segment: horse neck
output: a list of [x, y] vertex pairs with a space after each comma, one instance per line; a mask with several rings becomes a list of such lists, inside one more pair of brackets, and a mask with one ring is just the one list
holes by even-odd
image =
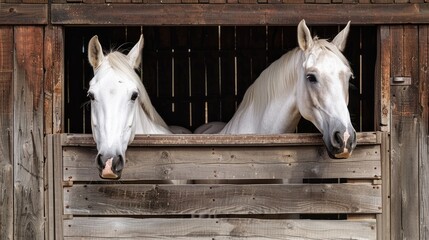
[[241, 134], [245, 133], [266, 134], [277, 134], [289, 132], [294, 132], [301, 116], [298, 110], [296, 102], [296, 80], [301, 74], [303, 56], [301, 51], [296, 48], [282, 56], [282, 57], [274, 62], [266, 69], [261, 74], [246, 92], [242, 102], [231, 120], [220, 133], [227, 134]]
[[136, 117], [136, 134], [171, 134], [171, 131], [170, 131], [165, 123], [156, 111], [154, 109], [152, 115], [153, 121], [148, 115], [144, 109], [140, 105], [137, 110]]

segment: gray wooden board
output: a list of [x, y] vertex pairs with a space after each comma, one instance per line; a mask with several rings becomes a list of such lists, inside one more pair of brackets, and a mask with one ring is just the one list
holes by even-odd
[[[321, 134], [307, 133], [301, 133], [297, 134], [293, 133], [288, 134], [270, 135], [254, 135], [248, 134], [232, 135], [210, 134], [185, 134], [163, 135], [136, 135], [133, 142], [132, 141], [131, 146], [205, 146], [209, 145], [226, 146], [258, 146], [262, 145], [269, 146], [282, 146], [323, 145]], [[62, 146], [96, 146], [91, 134], [62, 134]], [[357, 132], [357, 139], [358, 145], [376, 144], [380, 144], [380, 137], [378, 132]]]
[[376, 232], [375, 221], [371, 220], [365, 221], [321, 220], [246, 219], [233, 218], [227, 219], [223, 218], [217, 219], [166, 219], [152, 218], [146, 219], [124, 218], [101, 218], [77, 217], [70, 220], [64, 220], [64, 239], [135, 239], [217, 239], [296, 239], [376, 239]]
[[85, 185], [77, 184], [64, 189], [64, 213], [76, 215], [163, 215], [214, 214], [277, 214], [300, 213], [381, 213], [381, 187], [368, 184], [268, 184], [245, 185], [223, 184], [212, 185], [208, 184], [182, 185], [165, 184], [161, 185], [139, 184], [99, 184]]
[[[130, 147], [127, 151], [126, 158], [127, 160], [121, 181], [132, 180], [175, 180], [198, 179], [292, 179], [315, 178], [359, 178], [372, 179], [381, 177], [380, 145], [360, 145], [354, 151], [351, 158], [345, 159], [330, 159], [323, 146], [257, 147], [209, 147]], [[64, 172], [64, 180], [81, 181], [100, 181], [95, 163], [96, 149], [92, 147], [63, 147]]]
[[13, 174], [14, 182], [14, 239], [44, 239], [44, 186], [45, 182], [44, 175], [43, 140], [43, 47], [43, 27], [37, 26], [16, 26], [14, 29], [14, 39], [15, 47], [13, 92], [14, 96], [13, 154], [14, 162]]
[[309, 24], [329, 24], [350, 21], [354, 24], [392, 24], [415, 23], [428, 23], [428, 8], [427, 4], [420, 4], [51, 4], [51, 24], [74, 25], [193, 25], [274, 25], [296, 25], [304, 16]]

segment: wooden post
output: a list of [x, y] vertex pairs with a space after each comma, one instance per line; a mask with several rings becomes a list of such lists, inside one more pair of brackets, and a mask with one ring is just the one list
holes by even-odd
[[13, 27], [0, 27], [0, 111], [0, 213], [0, 231], [1, 235], [0, 239], [12, 239], [13, 235], [13, 164], [12, 166], [13, 158], [12, 132], [13, 126], [13, 43]]
[[63, 101], [64, 69], [64, 37], [63, 28], [58, 26], [46, 26], [45, 31], [44, 48], [45, 52], [44, 59], [44, 65], [46, 70], [45, 74], [44, 89], [44, 128], [45, 134], [61, 133], [63, 128], [62, 123], [63, 119]]
[[13, 132], [14, 178], [14, 239], [44, 239], [44, 187], [43, 170], [44, 166], [43, 153], [43, 27], [25, 26], [14, 27], [14, 35], [15, 49], [14, 62], [15, 66], [14, 70], [13, 96], [14, 122]]
[[419, 160], [420, 158], [419, 167], [419, 173], [420, 213], [420, 239], [429, 239], [429, 202], [427, 198], [429, 195], [429, 147], [428, 149], [429, 128], [429, 73], [428, 69], [429, 65], [429, 58], [428, 54], [429, 50], [429, 25], [419, 26], [419, 78], [420, 80], [419, 85], [420, 97], [419, 106], [422, 110], [422, 120], [420, 125], [420, 129]]
[[378, 32], [377, 51], [378, 49], [375, 79], [376, 84], [375, 89], [375, 100], [376, 98], [375, 107], [376, 105], [375, 114], [375, 119], [377, 130], [390, 132], [390, 80], [391, 44], [391, 35], [390, 30], [388, 26], [381, 26]]

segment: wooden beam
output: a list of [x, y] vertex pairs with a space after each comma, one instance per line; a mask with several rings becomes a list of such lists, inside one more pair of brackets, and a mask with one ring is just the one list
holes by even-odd
[[[161, 135], [136, 135], [133, 142], [132, 141], [131, 146], [181, 146], [233, 146], [258, 146], [262, 145], [267, 146], [282, 146], [323, 145], [322, 136], [321, 134], [308, 133], [300, 133], [298, 134], [263, 135], [233, 135], [207, 134], [209, 135], [201, 134], [192, 135], [187, 134]], [[95, 143], [91, 134], [63, 134], [63, 146], [95, 146]], [[375, 144], [379, 144], [378, 133], [376, 132], [358, 132], [357, 137], [358, 145]]]
[[245, 219], [237, 218], [173, 219], [155, 219], [115, 218], [111, 217], [107, 218], [76, 217], [72, 219], [64, 221], [64, 239], [93, 239], [97, 238], [138, 239], [185, 239], [190, 240], [205, 239], [297, 239], [299, 235], [301, 239], [375, 239], [375, 234], [376, 230], [374, 221], [368, 220], [351, 221], [337, 220], [296, 220], [274, 219]]
[[429, 224], [429, 201], [427, 201], [427, 197], [429, 194], [429, 149], [428, 145], [429, 141], [429, 78], [429, 25], [424, 26], [419, 26], [419, 77], [420, 81], [419, 92], [420, 100], [419, 104], [422, 110], [422, 121], [420, 126], [419, 167], [419, 185], [420, 193], [419, 197], [420, 219], [420, 239], [429, 239], [429, 231], [427, 227]]
[[44, 86], [44, 130], [45, 134], [61, 133], [62, 128], [63, 110], [62, 108], [63, 104], [62, 100], [64, 80], [64, 66], [63, 62], [64, 58], [64, 35], [62, 26], [54, 26], [50, 25], [45, 27], [44, 54], [45, 77]]
[[161, 184], [157, 185], [147, 184], [120, 184], [75, 184], [64, 189], [64, 213], [82, 216], [100, 215], [109, 216], [115, 215], [120, 216], [157, 215], [232, 214], [246, 215], [257, 214], [293, 214], [297, 213], [326, 214], [356, 213], [363, 214], [370, 214], [381, 213], [381, 189], [368, 184], [242, 184]]
[[1, 3], [0, 10], [0, 25], [35, 25], [48, 24], [48, 4], [15, 4]]
[[14, 40], [15, 46], [13, 95], [14, 93], [14, 126], [13, 130], [14, 182], [14, 233], [15, 239], [44, 239], [44, 206], [43, 141], [43, 27], [39, 26], [16, 26], [14, 29]]
[[13, 239], [13, 145], [12, 141], [13, 119], [13, 50], [14, 46], [13, 27], [0, 27], [0, 111], [0, 188], [2, 192], [0, 199], [0, 231], [4, 239]]
[[[330, 159], [323, 147], [305, 146], [277, 147], [246, 147], [244, 151], [242, 147], [209, 147], [129, 147], [126, 156], [127, 162], [120, 182], [144, 180], [204, 180], [208, 179], [215, 180], [230, 179], [234, 180], [251, 179], [288, 179], [294, 182], [302, 182], [302, 179], [327, 178], [370, 179], [379, 179], [381, 176], [380, 145], [360, 145], [354, 151], [351, 157], [347, 159]], [[95, 148], [85, 147], [63, 147], [64, 181], [100, 181], [98, 170], [95, 166], [95, 160], [97, 152]]]
[[364, 25], [369, 24], [399, 24], [412, 23], [416, 24], [429, 23], [429, 4], [423, 4], [51, 4], [51, 24], [80, 25], [296, 25], [304, 16], [308, 24], [312, 25], [316, 24], [320, 25], [346, 23], [349, 19], [354, 24]]

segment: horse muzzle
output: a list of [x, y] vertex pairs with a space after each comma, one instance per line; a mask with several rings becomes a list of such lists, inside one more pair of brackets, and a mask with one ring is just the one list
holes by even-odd
[[347, 128], [342, 128], [344, 129], [338, 128], [330, 132], [329, 136], [324, 136], [324, 140], [329, 156], [334, 159], [342, 159], [351, 157], [352, 152], [356, 146], [356, 133], [352, 126]]
[[99, 172], [100, 178], [107, 179], [117, 180], [120, 179], [121, 175], [124, 165], [124, 159], [122, 155], [112, 156], [105, 157], [104, 155], [100, 154], [99, 153], [97, 157], [97, 161]]

